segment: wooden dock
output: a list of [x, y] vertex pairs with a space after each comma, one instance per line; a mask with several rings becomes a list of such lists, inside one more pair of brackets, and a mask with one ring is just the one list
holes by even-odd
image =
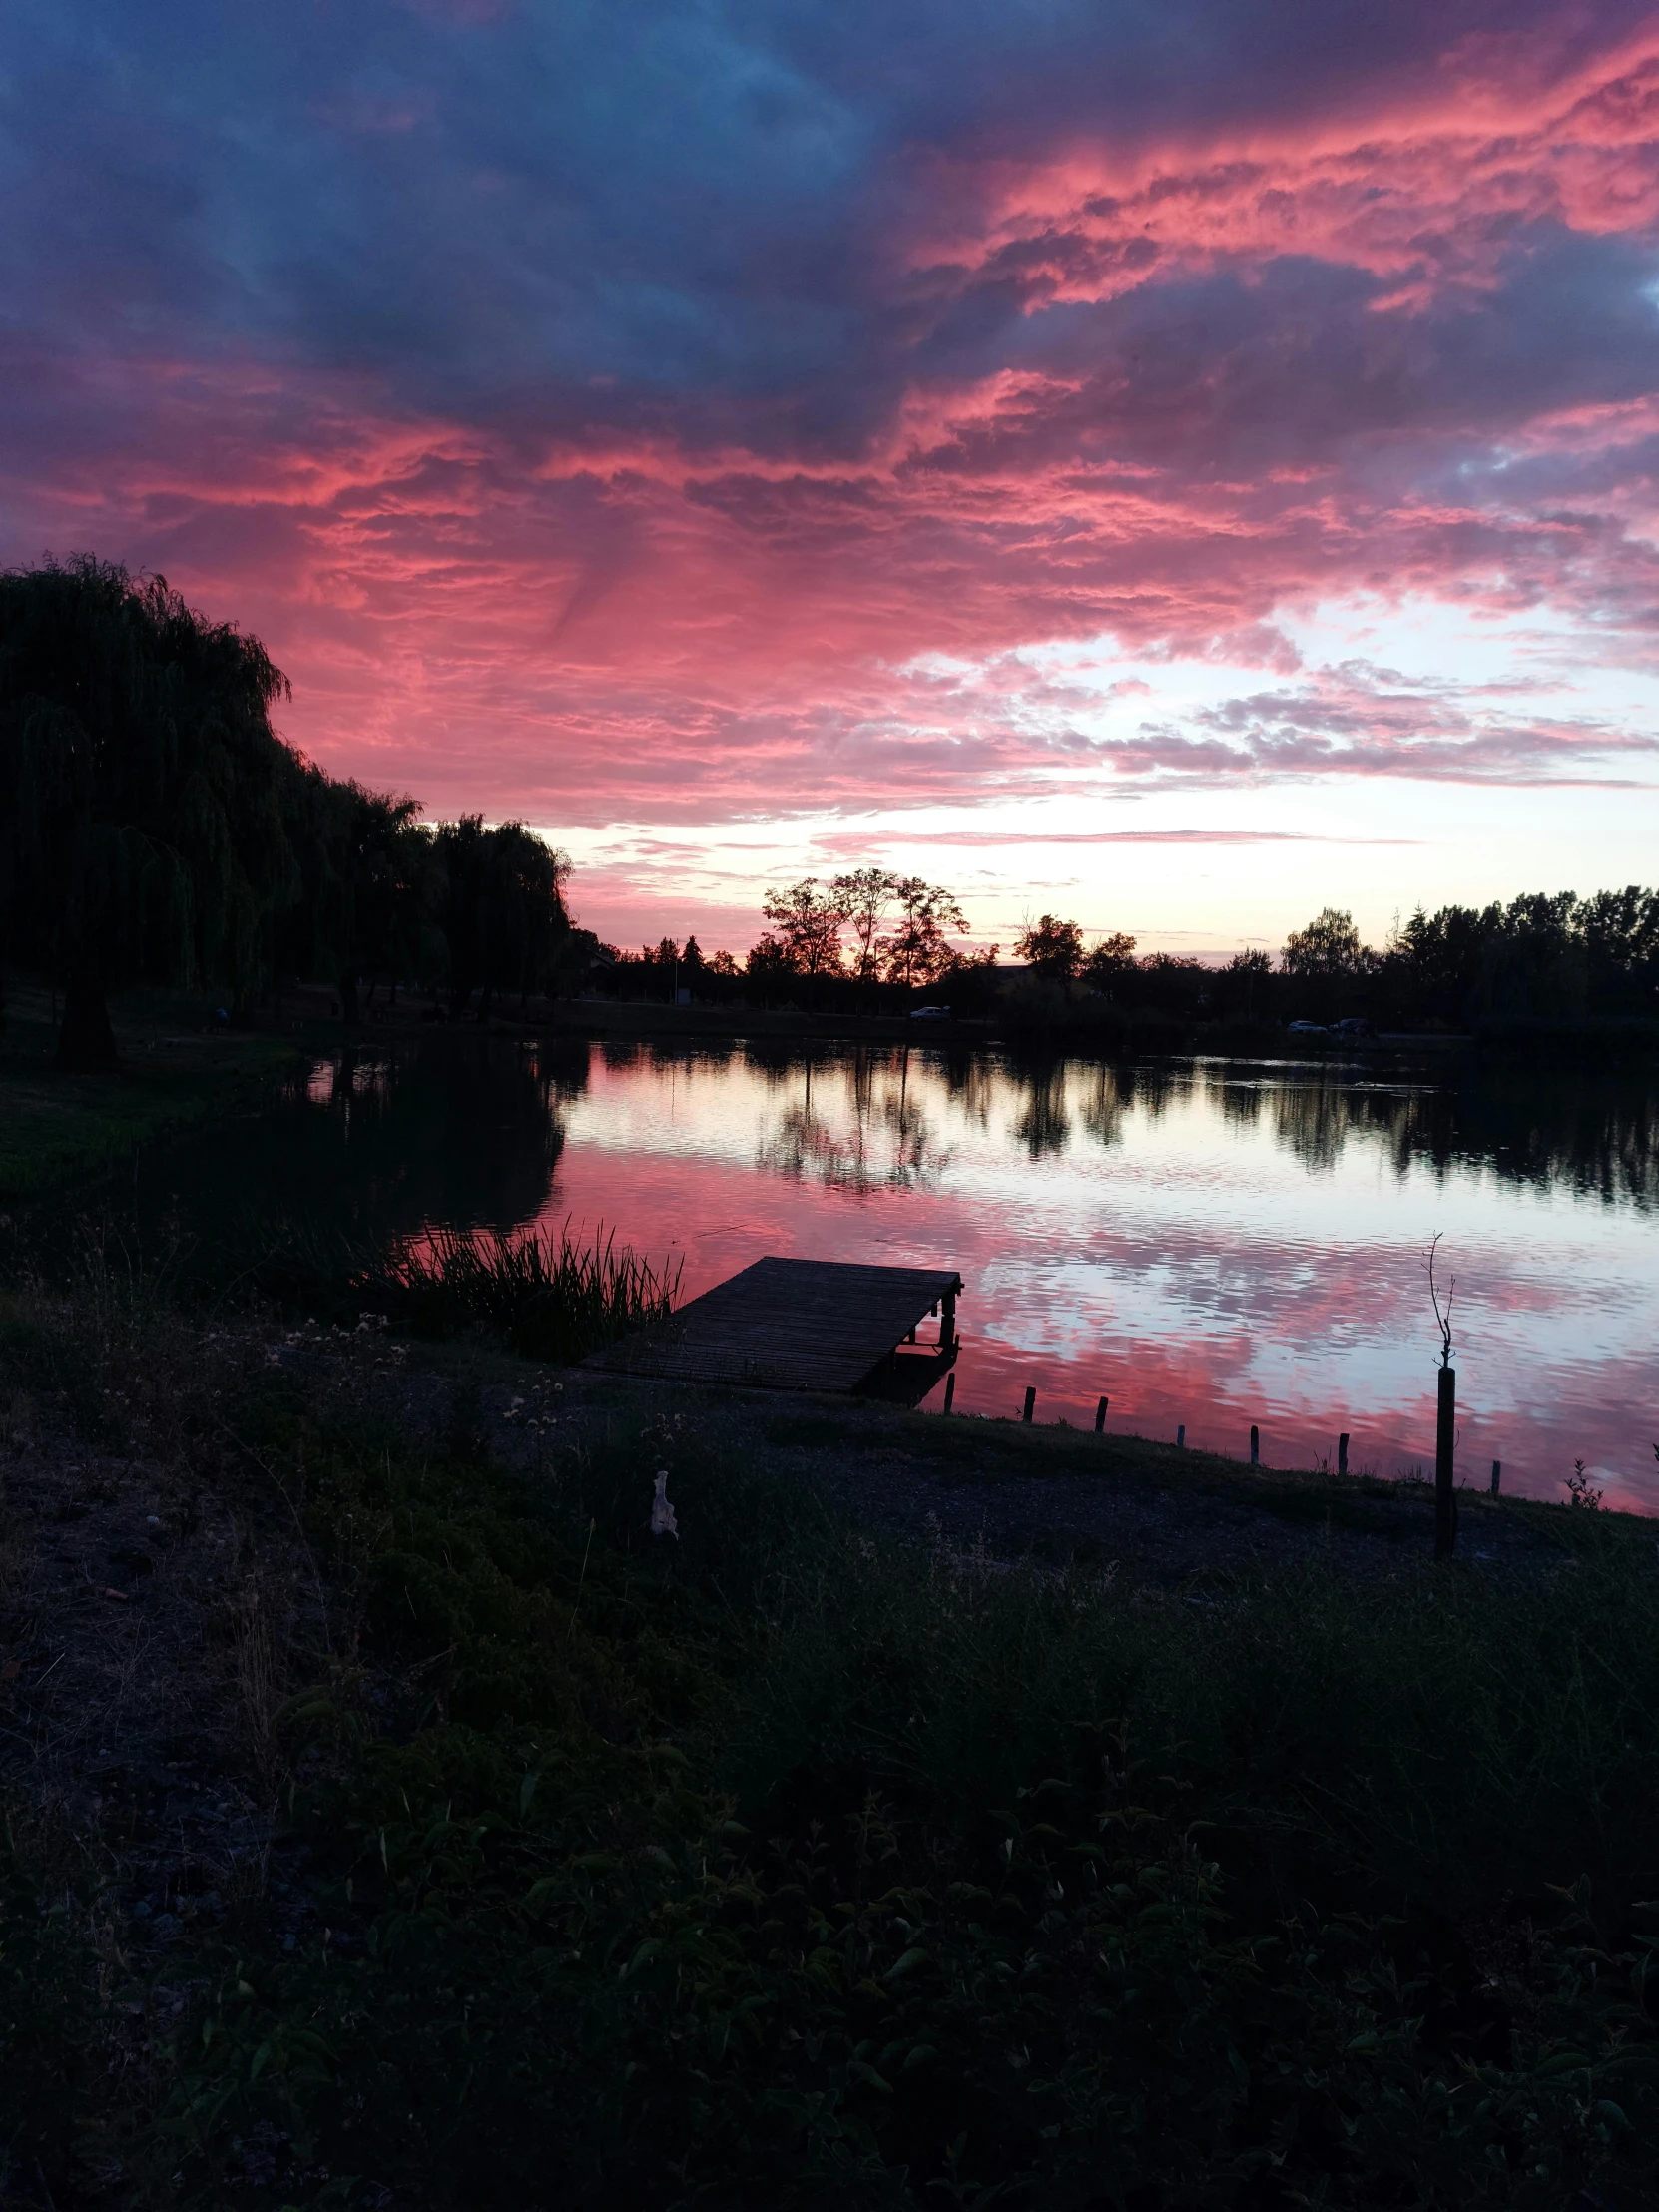
[[[947, 1271], [769, 1258], [762, 1259], [688, 1304], [666, 1321], [588, 1356], [586, 1368], [636, 1376], [790, 1390], [835, 1392], [869, 1391], [917, 1400], [956, 1359], [955, 1302], [963, 1287], [958, 1273]], [[940, 1314], [938, 1340], [920, 1344], [916, 1337], [924, 1318]]]

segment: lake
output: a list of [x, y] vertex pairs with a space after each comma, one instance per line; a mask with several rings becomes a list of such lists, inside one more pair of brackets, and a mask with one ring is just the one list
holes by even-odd
[[1437, 1348], [1423, 1254], [1438, 1233], [1440, 1278], [1453, 1280], [1461, 1479], [1483, 1487], [1497, 1457], [1506, 1489], [1555, 1498], [1580, 1458], [1613, 1502], [1659, 1512], [1659, 1095], [1643, 1081], [1488, 1074], [1462, 1081], [1283, 1062], [1029, 1063], [994, 1050], [776, 1044], [519, 1044], [446, 1034], [384, 1055], [364, 1050], [320, 1061], [258, 1116], [196, 1137], [144, 1166], [144, 1180], [198, 1229], [232, 1209], [305, 1201], [351, 1234], [408, 1235], [435, 1224], [611, 1230], [654, 1261], [681, 1262], [686, 1297], [766, 1254], [959, 1268], [964, 1278], [956, 1410], [1011, 1415], [1034, 1384], [1038, 1419], [1092, 1424], [1098, 1396], [1109, 1395], [1108, 1426], [1245, 1456], [1254, 1422], [1269, 1464], [1335, 1463], [1338, 1432], [1350, 1431], [1352, 1470], [1432, 1475]]

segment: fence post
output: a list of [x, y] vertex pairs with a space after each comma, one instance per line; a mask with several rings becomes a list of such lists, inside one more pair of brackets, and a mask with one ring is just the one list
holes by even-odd
[[1104, 1427], [1109, 1401], [1109, 1396], [1104, 1394], [1099, 1397], [1096, 1412], [1094, 1426], [1096, 1433], [1101, 1433]]
[[1350, 1436], [1348, 1432], [1341, 1432], [1338, 1441], [1338, 1474], [1345, 1477], [1349, 1472], [1348, 1465]]
[[1496, 1496], [1500, 1494], [1501, 1460], [1494, 1459], [1491, 1465], [1490, 1494]]
[[1445, 1364], [1438, 1371], [1436, 1450], [1435, 1544], [1434, 1556], [1437, 1560], [1451, 1557], [1454, 1551], [1457, 1519], [1453, 1472], [1455, 1432], [1455, 1371]]
[[1178, 1424], [1177, 1439], [1177, 1448], [1185, 1448], [1185, 1428], [1184, 1424]]
[[944, 1414], [948, 1415], [952, 1409], [956, 1378], [953, 1370], [946, 1376], [945, 1391], [942, 1410]]
[[1022, 1420], [1028, 1424], [1033, 1420], [1036, 1395], [1035, 1386], [1027, 1386], [1025, 1393]]
[[1258, 1425], [1252, 1424], [1250, 1431], [1250, 1463], [1253, 1467], [1260, 1463], [1260, 1437]]

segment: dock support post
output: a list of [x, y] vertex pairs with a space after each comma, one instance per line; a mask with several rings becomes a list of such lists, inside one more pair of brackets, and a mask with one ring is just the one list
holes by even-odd
[[1501, 1460], [1494, 1459], [1491, 1464], [1490, 1489], [1490, 1494], [1496, 1496], [1500, 1494]]
[[942, 1411], [947, 1415], [951, 1413], [952, 1409], [956, 1378], [953, 1370], [946, 1378], [945, 1390]]
[[1349, 1450], [1350, 1436], [1348, 1432], [1341, 1432], [1338, 1441], [1338, 1475], [1347, 1476], [1349, 1469]]
[[1096, 1434], [1103, 1432], [1109, 1402], [1108, 1395], [1102, 1394], [1098, 1401], [1094, 1424]]
[[1185, 1424], [1178, 1424], [1177, 1437], [1176, 1441], [1178, 1448], [1185, 1448]]
[[941, 1303], [941, 1316], [939, 1342], [941, 1350], [951, 1349], [955, 1343], [955, 1293], [945, 1293]]
[[1435, 1532], [1434, 1556], [1436, 1560], [1451, 1558], [1454, 1550], [1457, 1518], [1453, 1471], [1455, 1432], [1455, 1371], [1443, 1364], [1438, 1371], [1437, 1388]]
[[1260, 1464], [1260, 1434], [1258, 1425], [1252, 1424], [1250, 1431], [1250, 1465], [1255, 1466]]
[[1036, 1394], [1035, 1386], [1027, 1386], [1025, 1393], [1022, 1420], [1027, 1423], [1032, 1422], [1034, 1415], [1034, 1409]]

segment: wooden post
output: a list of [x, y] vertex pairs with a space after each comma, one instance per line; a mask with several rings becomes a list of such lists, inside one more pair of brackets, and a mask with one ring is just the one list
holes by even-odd
[[1438, 1560], [1452, 1557], [1456, 1532], [1456, 1503], [1453, 1476], [1455, 1429], [1455, 1370], [1443, 1365], [1438, 1372], [1436, 1450], [1435, 1542], [1434, 1557]]
[[1500, 1494], [1501, 1460], [1494, 1459], [1491, 1464], [1490, 1489], [1490, 1494], [1496, 1496]]
[[1338, 1441], [1338, 1474], [1345, 1477], [1349, 1472], [1348, 1464], [1350, 1436], [1348, 1432], [1341, 1432]]
[[1177, 1439], [1176, 1438], [1178, 1448], [1185, 1448], [1185, 1428], [1184, 1424], [1178, 1424]]
[[1250, 1464], [1254, 1466], [1260, 1464], [1260, 1442], [1259, 1427], [1253, 1423], [1250, 1432]]
[[951, 1413], [956, 1380], [954, 1370], [947, 1375], [942, 1412], [947, 1415]]
[[1097, 1406], [1094, 1425], [1096, 1434], [1103, 1431], [1109, 1403], [1109, 1396], [1104, 1394], [1099, 1397]]
[[1022, 1420], [1027, 1423], [1032, 1422], [1034, 1415], [1034, 1409], [1036, 1394], [1035, 1386], [1027, 1386], [1025, 1393]]
[[943, 1295], [939, 1341], [941, 1349], [949, 1349], [955, 1344], [955, 1294], [951, 1292]]

